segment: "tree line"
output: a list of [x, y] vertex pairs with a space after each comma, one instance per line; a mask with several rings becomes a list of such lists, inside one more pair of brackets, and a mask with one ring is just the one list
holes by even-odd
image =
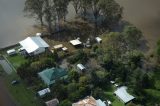
[[69, 4], [72, 4], [74, 8], [76, 15], [81, 14], [82, 14], [81, 17], [85, 18], [88, 12], [92, 13], [94, 18], [95, 23], [95, 27], [97, 27], [97, 19], [102, 16], [104, 17], [103, 22], [104, 23], [105, 21], [105, 25], [109, 26], [114, 24], [118, 22], [122, 17], [122, 7], [120, 7], [120, 5], [113, 0], [26, 0], [25, 3], [24, 12], [25, 12], [27, 16], [34, 18], [40, 22], [42, 27], [46, 22], [46, 24], [50, 33], [52, 33], [54, 29], [53, 30], [54, 26], [56, 26], [60, 27], [62, 20], [63, 22], [66, 20], [66, 16], [68, 13], [68, 8]]

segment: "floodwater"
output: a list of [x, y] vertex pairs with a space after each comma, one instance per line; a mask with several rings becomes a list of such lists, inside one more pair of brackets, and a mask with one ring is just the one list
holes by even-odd
[[30, 30], [31, 26], [33, 25], [34, 21], [33, 19], [29, 19], [25, 17], [24, 16], [23, 10], [24, 6], [24, 1], [26, 0], [0, 0], [0, 48], [8, 46], [12, 44], [14, 44], [21, 40], [25, 38], [27, 34], [27, 31]]
[[160, 0], [116, 0], [120, 5], [124, 7], [124, 13], [123, 15], [124, 19], [128, 21], [133, 24], [143, 32], [144, 36], [144, 38], [148, 41], [147, 44], [147, 45], [151, 51], [155, 49], [156, 45], [156, 43], [158, 40], [159, 39], [160, 41]]
[[[124, 19], [130, 22], [140, 29], [144, 34], [146, 40], [148, 41], [147, 46], [149, 46], [151, 50], [152, 49], [155, 48], [156, 43], [159, 38], [160, 40], [160, 9], [159, 4], [160, 6], [160, 0], [115, 0], [122, 5], [124, 8]], [[9, 45], [14, 44], [23, 39], [28, 35], [28, 33], [32, 28], [32, 27], [35, 23], [34, 19], [31, 19], [24, 17], [23, 9], [24, 7], [24, 1], [26, 0], [0, 0], [0, 48], [5, 47]], [[68, 11], [69, 9], [69, 14], [67, 17], [68, 19], [72, 19], [74, 16], [74, 10], [73, 6], [70, 5]]]

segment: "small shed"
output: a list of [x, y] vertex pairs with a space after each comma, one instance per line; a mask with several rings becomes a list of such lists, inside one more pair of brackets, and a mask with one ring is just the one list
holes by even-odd
[[45, 101], [46, 106], [58, 106], [59, 102], [57, 98], [50, 100], [46, 102]]
[[14, 49], [10, 49], [12, 50], [8, 50], [7, 53], [7, 54], [11, 56], [12, 55], [16, 54], [16, 50]]
[[134, 97], [127, 92], [127, 87], [125, 86], [123, 86], [119, 88], [113, 93], [125, 104], [133, 100], [135, 97]]
[[78, 39], [74, 39], [76, 40], [71, 40], [70, 42], [73, 46], [77, 46], [82, 44], [82, 42]]
[[68, 51], [68, 48], [67, 47], [63, 47], [62, 49], [64, 52]]
[[102, 39], [100, 37], [96, 37], [95, 39], [97, 42], [98, 43], [102, 43]]
[[47, 94], [51, 92], [49, 88], [48, 88], [38, 91], [38, 95], [41, 97], [43, 97]]
[[84, 71], [86, 68], [81, 64], [77, 64], [77, 69], [81, 71]]
[[57, 50], [62, 48], [63, 46], [63, 44], [57, 44], [59, 45], [55, 45], [54, 48], [55, 49]]

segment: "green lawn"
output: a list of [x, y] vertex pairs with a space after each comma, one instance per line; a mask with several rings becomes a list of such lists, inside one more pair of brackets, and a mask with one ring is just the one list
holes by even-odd
[[106, 90], [105, 95], [106, 95], [106, 99], [111, 101], [112, 102], [112, 106], [124, 106], [124, 105], [117, 97], [113, 95], [114, 91], [114, 87], [110, 88], [112, 89]]
[[[18, 105], [23, 106], [42, 106], [42, 104], [38, 98], [37, 98], [35, 93], [30, 89], [29, 90], [25, 84], [24, 86], [24, 84], [17, 75], [17, 74], [13, 72], [11, 75], [6, 75], [5, 77], [5, 81], [8, 89], [14, 99], [17, 103]], [[16, 85], [12, 85], [11, 82], [13, 80], [19, 80], [20, 82], [20, 83]]]
[[9, 61], [14, 67], [15, 69], [16, 67], [16, 69], [24, 63], [27, 62], [27, 59], [26, 59], [22, 56], [18, 54], [13, 56], [8, 56], [7, 58]]

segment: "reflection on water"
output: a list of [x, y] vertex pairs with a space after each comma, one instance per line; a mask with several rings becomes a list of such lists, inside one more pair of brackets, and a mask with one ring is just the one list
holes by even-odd
[[158, 39], [160, 39], [160, 6], [160, 0], [115, 0], [122, 5], [124, 8], [124, 19], [127, 20], [139, 28], [144, 34], [146, 40], [148, 40], [148, 45], [151, 49], [155, 49], [154, 48]]

